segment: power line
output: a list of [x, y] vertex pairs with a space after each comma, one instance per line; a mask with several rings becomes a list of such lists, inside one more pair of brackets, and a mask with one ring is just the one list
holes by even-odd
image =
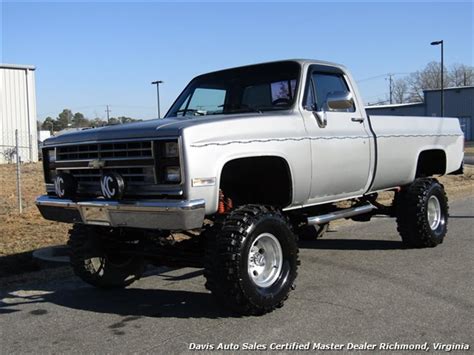
[[359, 83], [372, 80], [375, 79], [384, 77], [388, 74], [384, 73], [386, 74], [383, 74], [371, 77], [366, 78], [359, 80], [356, 81]]
[[376, 79], [386, 77], [389, 75], [394, 75], [392, 76], [399, 75], [406, 75], [413, 74], [410, 72], [398, 72], [396, 73], [386, 73], [370, 77], [359, 80], [355, 80], [358, 82], [356, 83], [359, 83]]

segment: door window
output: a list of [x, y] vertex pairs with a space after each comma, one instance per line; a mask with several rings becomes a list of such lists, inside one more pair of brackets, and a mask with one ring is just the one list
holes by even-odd
[[[314, 72], [311, 76], [311, 86], [308, 91], [306, 105], [307, 107], [311, 107], [317, 111], [327, 110], [327, 101], [328, 95], [338, 92], [346, 93], [350, 92], [342, 74], [330, 73]], [[354, 104], [352, 107], [345, 110], [337, 110], [344, 112], [355, 112]]]

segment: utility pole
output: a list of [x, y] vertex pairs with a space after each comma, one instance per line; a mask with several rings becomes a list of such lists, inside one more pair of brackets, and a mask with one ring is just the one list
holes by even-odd
[[107, 115], [107, 123], [111, 122], [110, 121], [110, 114], [111, 110], [109, 109], [109, 105], [106, 105], [106, 109], [105, 111]]
[[165, 82], [162, 81], [160, 80], [156, 81], [154, 81], [150, 84], [155, 85], [156, 85], [157, 91], [157, 109], [158, 119], [162, 118], [161, 117], [160, 112], [160, 106], [159, 89], [159, 85]]
[[393, 78], [394, 74], [388, 74], [389, 86], [389, 101], [391, 105], [393, 102]]

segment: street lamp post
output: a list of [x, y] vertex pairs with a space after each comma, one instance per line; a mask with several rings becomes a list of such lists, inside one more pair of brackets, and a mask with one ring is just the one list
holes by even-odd
[[155, 85], [156, 85], [157, 91], [157, 107], [158, 119], [162, 118], [161, 117], [160, 112], [160, 106], [159, 89], [159, 85], [163, 83], [163, 81], [159, 80], [158, 81], [154, 81], [150, 84]]
[[435, 46], [437, 45], [441, 45], [441, 101], [441, 117], [445, 116], [444, 115], [444, 49], [443, 44], [444, 46], [443, 40], [439, 40], [441, 41], [437, 41], [431, 42], [431, 45]]

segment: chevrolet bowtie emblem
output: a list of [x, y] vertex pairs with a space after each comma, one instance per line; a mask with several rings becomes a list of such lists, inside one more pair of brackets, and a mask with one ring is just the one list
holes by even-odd
[[104, 167], [105, 165], [105, 161], [97, 159], [96, 159], [94, 160], [93, 160], [88, 163], [88, 167], [91, 168], [96, 169], [100, 169]]

